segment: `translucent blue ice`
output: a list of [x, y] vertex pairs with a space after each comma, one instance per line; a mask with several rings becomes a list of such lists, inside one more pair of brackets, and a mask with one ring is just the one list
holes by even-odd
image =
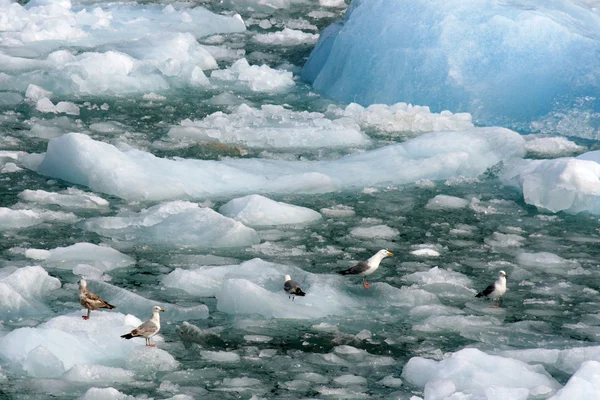
[[315, 90], [332, 99], [363, 104], [404, 102], [430, 106], [433, 111], [471, 112], [478, 123], [528, 127], [530, 122], [548, 118], [572, 106], [598, 108], [600, 48], [600, 13], [588, 2], [569, 0], [441, 0], [421, 1], [399, 0], [353, 0], [343, 24], [333, 24], [324, 31], [303, 70], [302, 79], [312, 83]]

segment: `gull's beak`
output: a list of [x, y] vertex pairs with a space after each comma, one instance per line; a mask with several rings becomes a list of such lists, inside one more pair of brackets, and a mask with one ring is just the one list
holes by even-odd
[[508, 276], [508, 274], [504, 274], [505, 278], [509, 277]]
[[388, 251], [387, 254], [389, 256], [393, 256], [393, 253]]
[[161, 308], [159, 311], [162, 312], [166, 311], [165, 310]]

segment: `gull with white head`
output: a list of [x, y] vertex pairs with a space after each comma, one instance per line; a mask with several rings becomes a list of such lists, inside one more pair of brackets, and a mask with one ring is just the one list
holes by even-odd
[[377, 270], [379, 266], [381, 261], [385, 258], [393, 255], [393, 253], [385, 249], [381, 249], [377, 253], [365, 261], [361, 261], [355, 265], [343, 271], [337, 272], [342, 275], [358, 275], [363, 276], [363, 285], [366, 289], [370, 289], [370, 284], [366, 280], [366, 276], [371, 274]]
[[160, 330], [160, 317], [159, 312], [165, 312], [160, 306], [155, 306], [152, 308], [153, 312], [151, 319], [145, 322], [129, 333], [121, 336], [121, 338], [130, 339], [134, 337], [144, 337], [146, 341], [146, 346], [155, 347], [155, 344], [150, 344], [150, 338], [157, 334]]
[[492, 300], [496, 300], [496, 306], [490, 306], [490, 308], [500, 308], [499, 303], [499, 298], [504, 295], [507, 289], [506, 284], [506, 279], [508, 276], [504, 271], [500, 271], [497, 280], [493, 283], [489, 285], [486, 289], [476, 295], [476, 297], [486, 297]]

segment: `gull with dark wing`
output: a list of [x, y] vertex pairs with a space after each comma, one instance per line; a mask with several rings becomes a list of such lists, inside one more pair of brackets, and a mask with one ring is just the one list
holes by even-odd
[[305, 294], [300, 287], [300, 286], [296, 281], [291, 279], [290, 275], [285, 275], [284, 282], [284, 288], [285, 292], [290, 296], [287, 297], [294, 299], [296, 295], [297, 296], [305, 296]]
[[506, 284], [506, 279], [508, 276], [504, 271], [500, 271], [499, 274], [498, 279], [481, 292], [476, 295], [476, 297], [486, 297], [492, 300], [496, 300], [496, 306], [490, 306], [490, 308], [500, 308], [499, 303], [499, 298], [504, 295], [507, 289]]
[[83, 320], [88, 320], [90, 317], [91, 310], [97, 310], [103, 308], [112, 309], [117, 308], [102, 299], [97, 295], [88, 291], [87, 288], [87, 283], [83, 278], [79, 282], [79, 296], [80, 304], [88, 310], [87, 316], [82, 316]]
[[386, 249], [381, 249], [377, 253], [365, 261], [361, 261], [355, 265], [345, 270], [337, 272], [342, 275], [359, 275], [363, 277], [363, 285], [366, 289], [370, 289], [370, 284], [366, 281], [366, 276], [371, 274], [377, 270], [379, 266], [381, 261], [385, 258], [394, 254]]
[[160, 306], [153, 306], [153, 313], [151, 319], [145, 322], [129, 333], [121, 336], [121, 338], [130, 339], [134, 337], [144, 337], [146, 340], [146, 346], [155, 347], [155, 344], [150, 344], [150, 338], [157, 334], [160, 330], [160, 317], [159, 312], [165, 312]]

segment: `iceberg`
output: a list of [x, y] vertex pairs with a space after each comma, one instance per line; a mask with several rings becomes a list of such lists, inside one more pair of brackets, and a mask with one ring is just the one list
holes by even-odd
[[572, 106], [577, 107], [581, 98], [592, 103], [588, 106], [596, 112], [600, 107], [600, 73], [595, 67], [600, 62], [600, 14], [594, 2], [563, 0], [547, 1], [525, 0], [502, 1], [496, 0], [437, 0], [422, 2], [406, 0], [353, 0], [343, 22], [333, 24], [323, 31], [302, 72], [302, 78], [313, 85], [315, 90], [337, 101], [367, 105], [377, 103], [393, 104], [399, 101], [428, 106], [435, 111], [469, 112], [479, 124], [529, 127], [532, 122]]
[[233, 194], [266, 193], [323, 193], [345, 188], [361, 188], [374, 185], [404, 184], [426, 179], [442, 180], [457, 176], [476, 177], [502, 160], [524, 155], [524, 139], [514, 131], [502, 128], [475, 128], [465, 131], [430, 132], [405, 142], [384, 147], [379, 149], [352, 154], [334, 160], [306, 161], [270, 160], [260, 158], [248, 159], [200, 160], [159, 158], [147, 152], [134, 149], [121, 150], [112, 145], [98, 141], [79, 133], [70, 133], [51, 140], [41, 163], [35, 168], [39, 174], [86, 186], [97, 192], [101, 192], [132, 200], [144, 200], [201, 199], [207, 196], [228, 196]]
[[600, 392], [600, 363], [596, 361], [587, 361], [581, 365], [581, 366], [562, 389], [554, 396], [548, 400], [581, 400], [593, 398], [595, 396]]

